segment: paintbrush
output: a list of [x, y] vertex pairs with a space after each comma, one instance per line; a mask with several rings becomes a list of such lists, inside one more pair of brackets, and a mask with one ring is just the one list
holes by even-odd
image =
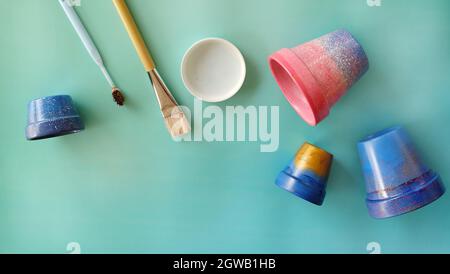
[[120, 90], [114, 83], [110, 75], [105, 66], [102, 58], [98, 50], [89, 34], [80, 19], [76, 12], [68, 0], [59, 0], [60, 3], [66, 15], [70, 21], [91, 57], [98, 66], [112, 89], [112, 96], [115, 102], [120, 106], [124, 105], [125, 98]]
[[155, 64], [132, 16], [124, 0], [113, 0], [113, 2], [134, 45], [143, 65], [149, 76], [159, 103], [160, 109], [166, 125], [172, 137], [176, 137], [184, 135], [190, 132], [190, 125], [183, 111], [174, 98], [167, 87], [156, 69]]

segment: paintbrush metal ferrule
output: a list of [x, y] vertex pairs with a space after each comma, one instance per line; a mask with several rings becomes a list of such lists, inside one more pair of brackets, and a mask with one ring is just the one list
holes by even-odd
[[159, 104], [162, 115], [165, 121], [166, 126], [173, 138], [183, 136], [191, 131], [190, 124], [185, 115], [181, 107], [179, 106], [156, 69], [156, 67], [148, 72], [153, 88]]

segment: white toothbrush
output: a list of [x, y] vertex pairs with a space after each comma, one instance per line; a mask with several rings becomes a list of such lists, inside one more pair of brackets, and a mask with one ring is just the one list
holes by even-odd
[[60, 3], [66, 15], [70, 21], [84, 45], [91, 57], [98, 66], [112, 89], [112, 95], [114, 100], [118, 105], [122, 106], [124, 102], [125, 98], [121, 92], [114, 83], [107, 70], [100, 54], [92, 39], [87, 31], [73, 7], [69, 2], [71, 0], [59, 0]]

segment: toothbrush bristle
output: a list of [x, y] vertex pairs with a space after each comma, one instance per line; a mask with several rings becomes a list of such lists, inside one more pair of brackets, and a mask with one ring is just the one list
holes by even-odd
[[123, 106], [124, 104], [125, 98], [121, 91], [117, 88], [114, 88], [112, 91], [112, 95], [114, 100], [119, 106]]

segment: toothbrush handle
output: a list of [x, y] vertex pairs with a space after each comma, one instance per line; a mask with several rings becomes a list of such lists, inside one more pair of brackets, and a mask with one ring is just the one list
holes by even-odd
[[143, 64], [146, 71], [149, 72], [156, 68], [153, 60], [144, 41], [132, 16], [126, 4], [125, 0], [112, 0], [121, 18], [138, 54], [140, 59]]
[[98, 50], [87, 31], [74, 9], [71, 5], [67, 3], [67, 0], [59, 0], [60, 3], [66, 15], [70, 21], [91, 57], [98, 66], [103, 67], [103, 62], [100, 54]]

